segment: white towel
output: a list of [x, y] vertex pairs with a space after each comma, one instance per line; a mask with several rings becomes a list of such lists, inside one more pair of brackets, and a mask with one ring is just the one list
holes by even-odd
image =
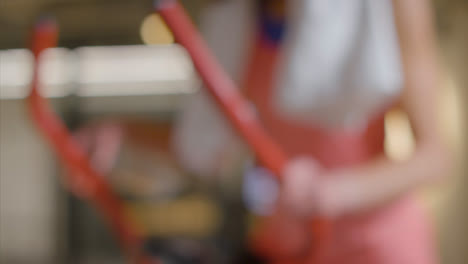
[[274, 102], [279, 112], [290, 118], [312, 123], [326, 127], [354, 127], [364, 124], [367, 120], [400, 92], [403, 80], [398, 39], [395, 28], [392, 0], [289, 0], [289, 20], [281, 63], [278, 69], [278, 81], [275, 90]]

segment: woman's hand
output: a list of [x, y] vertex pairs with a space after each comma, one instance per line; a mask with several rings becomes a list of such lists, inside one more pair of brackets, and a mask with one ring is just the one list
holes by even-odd
[[319, 180], [320, 166], [313, 159], [305, 157], [294, 159], [287, 164], [284, 170], [283, 177], [283, 183], [281, 197], [281, 203], [293, 213], [299, 215], [307, 215], [317, 211], [318, 203], [318, 191], [322, 182]]
[[283, 175], [284, 179], [283, 191], [281, 196], [283, 205], [294, 214], [302, 216], [309, 216], [314, 215], [328, 217], [335, 217], [340, 215], [355, 203], [359, 202], [359, 193], [356, 189], [352, 179], [348, 178], [345, 171], [326, 172], [321, 169], [319, 164], [311, 158], [303, 157], [292, 160], [285, 168]]
[[284, 181], [283, 190], [281, 198], [284, 206], [294, 214], [302, 216], [313, 216], [313, 215], [330, 218], [334, 218], [347, 213], [352, 212], [355, 208], [359, 208], [362, 201], [361, 193], [359, 190], [359, 184], [349, 175], [351, 173], [345, 170], [330, 171], [326, 172], [322, 170], [317, 162], [310, 158], [303, 157], [292, 160], [286, 167], [284, 171]]

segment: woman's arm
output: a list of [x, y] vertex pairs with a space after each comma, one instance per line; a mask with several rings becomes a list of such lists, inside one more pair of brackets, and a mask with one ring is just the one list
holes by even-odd
[[325, 175], [330, 177], [319, 177], [323, 181], [300, 172], [301, 168], [305, 168], [304, 161], [292, 163], [286, 171], [286, 179], [285, 196], [290, 205], [301, 213], [316, 213], [332, 217], [344, 214], [363, 211], [382, 205], [423, 184], [432, 182], [447, 174], [450, 159], [439, 131], [437, 96], [439, 81], [439, 73], [437, 57], [436, 37], [433, 28], [432, 12], [429, 0], [393, 0], [395, 8], [396, 23], [400, 41], [405, 78], [405, 86], [402, 98], [402, 106], [409, 116], [416, 139], [416, 150], [410, 159], [402, 162], [392, 161], [385, 157], [380, 158], [364, 165], [354, 168], [337, 171], [325, 172], [337, 175]]

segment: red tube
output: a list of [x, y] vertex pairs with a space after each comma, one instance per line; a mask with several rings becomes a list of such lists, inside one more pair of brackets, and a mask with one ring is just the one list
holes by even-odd
[[157, 9], [168, 25], [174, 34], [177, 41], [184, 46], [190, 55], [195, 66], [209, 91], [231, 123], [255, 153], [261, 164], [273, 172], [280, 179], [282, 171], [287, 159], [286, 155], [276, 143], [268, 134], [259, 123], [255, 112], [248, 101], [244, 98], [236, 87], [234, 83], [227, 75], [209, 51], [199, 34], [181, 6], [175, 1], [162, 1]]
[[65, 166], [68, 171], [66, 180], [74, 193], [90, 201], [104, 217], [118, 238], [121, 245], [130, 259], [132, 263], [151, 263], [143, 258], [141, 253], [142, 247], [142, 240], [130, 220], [125, 213], [122, 202], [105, 180], [104, 176], [99, 174], [91, 165], [85, 153], [72, 137], [64, 124], [54, 113], [47, 100], [42, 97], [39, 91], [40, 82], [39, 77], [40, 64], [39, 57], [42, 51], [56, 45], [58, 35], [56, 26], [54, 22], [50, 20], [46, 20], [37, 24], [33, 32], [31, 49], [34, 55], [34, 67], [32, 85], [30, 93], [27, 99], [28, 106], [33, 120], [39, 129], [47, 139], [53, 148], [57, 156]]

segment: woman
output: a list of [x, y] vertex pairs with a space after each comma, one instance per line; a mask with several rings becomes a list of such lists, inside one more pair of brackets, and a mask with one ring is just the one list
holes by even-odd
[[[264, 125], [293, 159], [284, 170], [284, 181], [277, 208], [273, 215], [265, 218], [263, 228], [256, 234], [254, 248], [267, 258], [278, 263], [312, 263], [436, 264], [437, 260], [430, 224], [426, 215], [411, 193], [416, 187], [436, 181], [447, 173], [449, 159], [439, 132], [436, 109], [436, 92], [438, 83], [437, 52], [430, 5], [428, 0], [358, 0], [354, 1], [306, 0], [285, 1], [263, 0], [258, 7], [259, 26], [254, 35], [249, 65], [246, 70], [245, 92], [254, 104]], [[384, 114], [390, 107], [400, 106], [409, 116], [416, 139], [416, 148], [411, 158], [403, 162], [390, 161], [383, 153], [384, 129]], [[313, 240], [307, 231], [307, 219], [318, 216], [332, 219], [333, 232], [327, 241], [320, 241], [319, 252], [312, 252]], [[211, 153], [222, 153], [224, 148]]]

